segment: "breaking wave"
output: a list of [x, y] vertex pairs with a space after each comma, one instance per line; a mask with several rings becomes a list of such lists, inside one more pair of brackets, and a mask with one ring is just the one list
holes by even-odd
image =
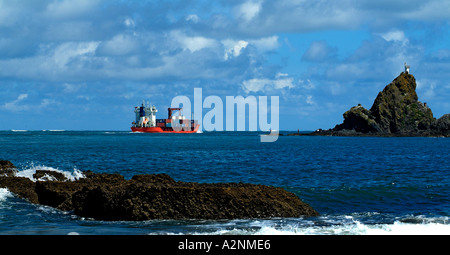
[[190, 234], [199, 235], [203, 235], [207, 234], [214, 235], [450, 235], [450, 225], [441, 223], [427, 223], [421, 224], [405, 223], [397, 221], [392, 224], [365, 224], [358, 222], [354, 224], [334, 225], [332, 226], [316, 227], [284, 226], [286, 227], [279, 228], [271, 226], [263, 226], [258, 230], [235, 229], [227, 230], [219, 230], [212, 232], [196, 232]]
[[178, 235], [182, 234], [199, 235], [450, 235], [450, 225], [448, 217], [433, 217], [429, 218], [422, 216], [411, 216], [388, 223], [380, 223], [374, 224], [357, 220], [352, 216], [327, 216], [313, 219], [302, 218], [285, 220], [235, 220], [227, 222], [215, 222], [186, 225], [190, 229], [185, 229], [179, 232], [164, 231], [151, 233], [152, 234], [159, 234]]
[[310, 227], [304, 228], [288, 227], [279, 229], [271, 227], [263, 227], [254, 233], [256, 235], [450, 235], [450, 224], [435, 223], [415, 224], [397, 221], [392, 224], [364, 224], [356, 221], [355, 224], [338, 225], [322, 227]]
[[6, 188], [0, 188], [0, 202], [4, 201], [9, 197], [13, 197], [12, 193]]
[[37, 170], [44, 170], [57, 172], [62, 174], [69, 180], [74, 181], [84, 177], [83, 173], [75, 167], [72, 171], [61, 170], [56, 168], [50, 167], [43, 165], [37, 165], [32, 162], [22, 170], [19, 170], [16, 174], [17, 177], [24, 177], [28, 178], [33, 181], [44, 181], [53, 180], [52, 176], [45, 175], [37, 180], [34, 176]]

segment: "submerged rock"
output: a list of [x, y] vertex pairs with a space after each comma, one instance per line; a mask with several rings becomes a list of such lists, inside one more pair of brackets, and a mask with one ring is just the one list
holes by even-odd
[[28, 178], [12, 176], [2, 176], [0, 171], [0, 187], [5, 187], [20, 197], [28, 200], [33, 203], [51, 206], [66, 211], [73, 211], [76, 215], [101, 220], [130, 220], [134, 221], [156, 219], [223, 219], [256, 218], [314, 216], [319, 215], [312, 207], [302, 201], [292, 193], [280, 188], [262, 185], [235, 183], [226, 183], [204, 184], [189, 182], [178, 182], [165, 174], [157, 174], [135, 175], [129, 180], [118, 174], [97, 174], [90, 172], [85, 172], [85, 177], [74, 181], [64, 180], [32, 181]]
[[361, 135], [372, 136], [441, 136], [450, 137], [450, 128], [449, 113], [436, 120], [431, 110], [426, 103], [419, 102], [416, 90], [416, 81], [413, 75], [403, 72], [382, 90], [380, 91], [369, 111], [360, 105], [353, 107], [343, 114], [344, 119], [343, 123], [335, 126], [335, 128], [327, 130], [318, 130], [312, 135], [332, 135], [357, 136]]

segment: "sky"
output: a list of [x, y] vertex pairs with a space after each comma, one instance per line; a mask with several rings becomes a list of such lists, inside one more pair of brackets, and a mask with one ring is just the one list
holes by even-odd
[[22, 129], [31, 130], [129, 130], [134, 117], [134, 108], [145, 100], [159, 109], [157, 118], [166, 118], [172, 98], [183, 95], [193, 99], [195, 88], [202, 88], [202, 97], [217, 96], [225, 100], [225, 96], [279, 96], [279, 130], [309, 130], [332, 128], [343, 121], [342, 113], [359, 103], [369, 109], [378, 93], [404, 70], [405, 61], [411, 66], [410, 72], [416, 77], [419, 100], [428, 104], [437, 119], [450, 111], [450, 0], [380, 0], [299, 0], [197, 1], [191, 0], [169, 1], [83, 0], [24, 1], [0, 0], [0, 130]]

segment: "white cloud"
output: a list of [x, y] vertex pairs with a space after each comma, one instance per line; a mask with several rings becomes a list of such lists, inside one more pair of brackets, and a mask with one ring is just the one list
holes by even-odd
[[216, 41], [215, 40], [199, 36], [195, 37], [185, 37], [182, 43], [183, 43], [184, 46], [192, 52], [198, 51], [202, 49], [214, 46], [216, 43]]
[[54, 101], [49, 99], [44, 99], [40, 102], [42, 103], [38, 106], [41, 108], [43, 108], [49, 105]]
[[241, 50], [246, 48], [248, 46], [248, 42], [247, 42], [243, 40], [236, 41], [230, 40], [224, 40], [222, 42], [225, 48], [224, 60], [228, 60], [231, 56], [235, 57], [237, 57], [241, 54]]
[[225, 49], [224, 58], [226, 61], [232, 57], [238, 57], [241, 53], [243, 49], [247, 48], [248, 45], [253, 45], [259, 52], [263, 53], [269, 51], [275, 50], [279, 47], [278, 40], [278, 36], [268, 36], [270, 37], [265, 37], [257, 39], [247, 40], [249, 41], [241, 40], [237, 40], [239, 41], [229, 39], [223, 40], [222, 43]]
[[386, 29], [411, 21], [421, 21], [430, 22], [439, 21], [446, 22], [450, 17], [450, 2], [442, 0], [418, 1], [402, 1], [346, 0], [337, 1], [327, 0], [317, 0], [313, 1], [303, 0], [284, 0], [259, 2], [249, 0], [235, 7], [235, 11], [237, 18], [236, 23], [229, 27], [232, 29], [239, 28], [239, 32], [255, 35], [264, 36], [282, 33], [299, 33], [315, 31], [344, 30], [352, 30], [367, 26], [378, 29]]
[[66, 93], [72, 94], [77, 92], [82, 89], [85, 89], [87, 87], [86, 84], [75, 84], [65, 83], [61, 86], [63, 87], [63, 92]]
[[213, 47], [217, 46], [217, 41], [213, 39], [208, 38], [201, 36], [195, 36], [191, 37], [186, 35], [180, 31], [171, 31], [170, 34], [171, 38], [178, 42], [183, 49], [186, 49], [193, 53], [194, 52], [201, 50], [205, 48]]
[[129, 18], [126, 18], [124, 21], [124, 25], [127, 27], [133, 28], [134, 26], [135, 28], [135, 23], [133, 19]]
[[256, 79], [252, 79], [244, 81], [242, 85], [244, 90], [247, 93], [252, 92], [256, 92], [264, 90], [265, 86], [270, 86], [273, 82], [272, 80], [268, 79], [260, 79], [254, 78]]
[[79, 42], [81, 43], [73, 42], [69, 42], [61, 44], [54, 49], [53, 53], [51, 58], [55, 65], [60, 68], [65, 68], [68, 62], [78, 57], [84, 56], [89, 54], [93, 54], [97, 48], [100, 42]]
[[403, 44], [405, 44], [409, 42], [409, 41], [404, 32], [399, 30], [391, 30], [391, 31], [381, 34], [381, 37], [387, 41], [389, 42], [391, 41], [395, 41], [400, 42]]
[[252, 1], [251, 0], [244, 3], [243, 3], [236, 8], [236, 12], [238, 17], [243, 19], [243, 20], [248, 22], [249, 21], [256, 17], [261, 10], [261, 2], [258, 2]]
[[20, 58], [0, 59], [0, 76], [7, 77], [14, 77], [22, 79], [68, 82], [68, 79], [86, 79], [88, 73], [93, 73], [96, 71], [89, 67], [96, 59], [95, 52], [100, 42], [66, 42], [57, 44], [56, 43], [42, 44], [40, 49], [32, 56]]
[[341, 63], [339, 64], [331, 67], [330, 69], [326, 70], [327, 77], [336, 78], [340, 79], [341, 80], [352, 80], [356, 78], [360, 78], [366, 76], [370, 73], [371, 69], [369, 64], [367, 63]]
[[310, 90], [315, 89], [315, 84], [310, 81], [312, 80], [307, 79], [305, 80], [299, 80], [299, 83], [303, 89]]
[[53, 1], [47, 6], [46, 15], [50, 17], [61, 18], [68, 19], [66, 18], [76, 17], [87, 13], [96, 10], [96, 7], [101, 0], [64, 0], [62, 1]]
[[30, 108], [26, 105], [20, 103], [27, 98], [28, 98], [28, 94], [20, 94], [15, 101], [7, 102], [1, 107], [4, 109], [11, 111], [22, 111], [27, 110]]
[[306, 103], [310, 105], [316, 104], [315, 103], [313, 100], [313, 96], [312, 95], [308, 95], [306, 98]]
[[27, 103], [25, 103], [26, 99], [30, 96], [26, 93], [24, 93], [19, 95], [16, 99], [10, 102], [7, 102], [0, 107], [0, 108], [13, 112], [17, 112], [33, 110], [38, 110], [46, 107], [55, 102], [54, 101], [54, 100], [46, 98], [42, 99], [40, 103], [35, 105]]
[[20, 94], [17, 99], [16, 101], [21, 101], [27, 98], [28, 96], [28, 94]]
[[294, 83], [294, 79], [286, 74], [280, 73], [278, 73], [275, 78], [275, 79], [260, 78], [256, 78], [243, 81], [242, 86], [243, 90], [247, 93], [254, 92], [266, 92], [274, 90], [279, 90], [285, 88], [293, 88], [295, 87]]
[[264, 52], [265, 51], [269, 51], [277, 49], [279, 46], [278, 40], [278, 36], [268, 36], [270, 37], [265, 37], [258, 39], [249, 40], [249, 43], [253, 45], [259, 50]]
[[303, 1], [281, 0], [279, 1], [266, 1], [263, 6], [260, 2], [254, 2], [250, 1], [238, 6], [237, 10], [239, 32], [244, 32], [248, 34], [264, 36], [281, 33], [304, 32], [328, 29], [354, 29], [361, 23], [362, 16], [354, 6], [348, 4], [348, 1], [322, 1]]
[[194, 23], [198, 23], [200, 19], [199, 18], [196, 14], [192, 14], [188, 15], [185, 19], [186, 21], [190, 21]]
[[399, 16], [404, 19], [411, 20], [422, 20], [426, 21], [443, 20], [448, 20], [450, 17], [450, 1], [432, 0], [428, 1], [419, 1], [415, 3], [410, 3], [408, 0], [408, 4], [414, 8], [409, 7], [406, 11], [399, 13]]
[[293, 83], [294, 79], [293, 78], [288, 76], [288, 74], [282, 73], [277, 73], [275, 78], [277, 79], [273, 80], [273, 85], [275, 89], [289, 88], [293, 88], [295, 87]]
[[115, 36], [110, 40], [104, 42], [99, 45], [99, 51], [104, 54], [110, 55], [114, 55], [118, 56], [122, 55], [126, 55], [136, 51], [139, 47], [139, 44], [136, 37], [130, 36], [130, 35], [119, 34]]

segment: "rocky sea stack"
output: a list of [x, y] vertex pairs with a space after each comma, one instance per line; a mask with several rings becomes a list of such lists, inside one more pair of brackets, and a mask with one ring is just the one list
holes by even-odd
[[63, 174], [53, 171], [37, 170], [34, 176], [34, 181], [28, 178], [15, 176], [17, 171], [11, 162], [0, 159], [0, 188], [6, 188], [19, 197], [27, 200], [32, 203], [50, 206], [65, 211], [72, 211], [77, 215], [98, 220], [126, 220], [137, 221], [155, 219], [223, 219], [256, 218], [314, 216], [319, 214], [307, 204], [301, 201], [296, 195], [281, 188], [260, 185], [237, 183], [224, 183], [206, 184], [176, 181], [166, 174], [157, 174], [135, 175], [129, 180], [125, 180], [123, 176], [118, 174], [98, 174], [88, 171], [84, 173], [84, 177], [73, 181], [66, 178]]
[[318, 130], [311, 134], [315, 135], [357, 136], [359, 135], [376, 136], [437, 136], [450, 137], [450, 114], [446, 114], [436, 120], [433, 116], [431, 109], [426, 104], [419, 101], [416, 91], [416, 81], [413, 75], [407, 72], [403, 72], [381, 91], [376, 98], [370, 110], [366, 109], [360, 105], [353, 107], [343, 114], [344, 119], [343, 123], [335, 126], [335, 128], [327, 130]]

